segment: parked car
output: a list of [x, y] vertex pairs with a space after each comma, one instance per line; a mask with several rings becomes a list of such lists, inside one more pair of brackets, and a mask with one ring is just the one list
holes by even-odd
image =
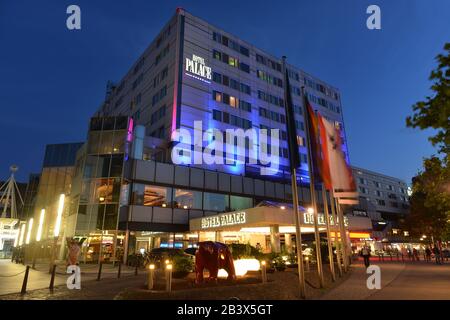
[[151, 263], [155, 264], [156, 269], [157, 268], [163, 268], [166, 260], [172, 260], [174, 256], [185, 256], [191, 258], [192, 256], [186, 253], [181, 249], [173, 248], [155, 248], [150, 251], [149, 255], [149, 259]]

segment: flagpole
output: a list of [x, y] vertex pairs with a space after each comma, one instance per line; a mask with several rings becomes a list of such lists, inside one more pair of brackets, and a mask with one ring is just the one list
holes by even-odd
[[322, 194], [324, 210], [326, 226], [327, 242], [329, 258], [331, 277], [332, 275], [332, 282], [336, 281], [336, 277], [334, 265], [333, 249], [331, 241], [331, 238], [329, 226], [329, 220], [330, 222], [329, 215], [328, 206], [327, 193], [325, 187], [325, 186], [322, 182]]
[[[330, 201], [332, 216], [335, 237], [336, 249], [336, 256], [339, 274], [339, 276], [342, 276], [343, 270], [342, 271], [341, 256], [341, 248], [339, 247], [338, 232], [339, 226], [337, 222], [336, 213], [336, 209], [335, 205], [336, 205], [334, 198], [334, 193], [332, 189], [330, 191]], [[337, 228], [335, 227], [338, 226]]]
[[286, 117], [286, 124], [289, 136], [288, 142], [289, 148], [289, 158], [291, 166], [291, 181], [294, 216], [295, 220], [296, 236], [297, 258], [299, 282], [299, 292], [300, 298], [305, 299], [306, 297], [305, 278], [303, 261], [302, 242], [300, 221], [299, 206], [296, 171], [297, 163], [299, 163], [298, 145], [295, 138], [296, 137], [295, 130], [295, 121], [291, 103], [292, 102], [290, 94], [289, 81], [286, 68], [286, 57], [283, 55], [282, 62], [284, 75], [286, 80], [284, 94]]
[[345, 227], [343, 215], [340, 204], [339, 203], [339, 199], [335, 197], [336, 206], [338, 217], [342, 246], [342, 256], [344, 267], [344, 271], [347, 272], [349, 263], [348, 258], [348, 254], [347, 243]]
[[292, 167], [292, 176], [291, 181], [292, 187], [293, 207], [294, 211], [296, 234], [297, 260], [299, 277], [300, 298], [304, 299], [306, 298], [305, 279], [303, 260], [302, 243], [300, 220], [299, 206], [297, 186], [296, 169]]
[[310, 178], [310, 192], [313, 212], [314, 222], [314, 230], [316, 246], [316, 258], [318, 273], [320, 288], [324, 287], [323, 269], [322, 264], [320, 242], [320, 235], [318, 227], [318, 215], [316, 199], [315, 190], [315, 183], [313, 167], [312, 163], [313, 163], [310, 139], [309, 131], [308, 110], [307, 110], [304, 86], [302, 86], [302, 94], [304, 98], [304, 115], [305, 123], [306, 141], [308, 153], [308, 167]]

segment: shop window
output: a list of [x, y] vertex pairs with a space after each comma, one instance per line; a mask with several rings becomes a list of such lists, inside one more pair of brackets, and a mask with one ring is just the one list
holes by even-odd
[[117, 226], [118, 208], [117, 204], [107, 204], [105, 208], [103, 230], [115, 230]]

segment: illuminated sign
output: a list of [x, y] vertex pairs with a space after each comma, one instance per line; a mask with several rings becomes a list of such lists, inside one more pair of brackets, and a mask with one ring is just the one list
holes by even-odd
[[349, 232], [349, 237], [353, 239], [370, 239], [370, 235], [369, 233], [361, 232]]
[[201, 227], [202, 229], [213, 228], [242, 224], [246, 224], [246, 214], [243, 210], [242, 212], [227, 213], [209, 217], [205, 217], [201, 219]]
[[[314, 214], [312, 213], [304, 212], [303, 214], [303, 218], [304, 224], [314, 224]], [[325, 215], [320, 213], [318, 215], [318, 225], [325, 225]], [[330, 222], [330, 225], [334, 225], [333, 218], [330, 214], [329, 218]], [[344, 216], [344, 225], [347, 226], [348, 226], [348, 220], [346, 216]]]
[[186, 61], [185, 65], [186, 75], [207, 83], [210, 83], [210, 81], [212, 77], [212, 71], [211, 67], [206, 66], [204, 58], [198, 56], [193, 54], [191, 59], [186, 57]]

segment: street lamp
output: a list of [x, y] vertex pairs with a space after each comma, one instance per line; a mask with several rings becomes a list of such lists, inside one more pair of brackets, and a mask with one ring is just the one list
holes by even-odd
[[19, 246], [22, 246], [24, 241], [24, 237], [26, 224], [24, 222], [21, 227], [20, 231]]
[[61, 194], [59, 198], [59, 200], [56, 219], [54, 229], [54, 237], [53, 244], [52, 255], [50, 260], [49, 273], [52, 273], [53, 268], [55, 264], [55, 260], [57, 243], [60, 231], [62, 218], [62, 214], [64, 209], [65, 194]]
[[36, 241], [39, 242], [41, 240], [43, 224], [45, 215], [45, 209], [41, 209], [41, 211], [39, 221], [36, 237]]
[[29, 218], [31, 219], [28, 222], [28, 228], [25, 244], [29, 244], [30, 243], [31, 233], [33, 225], [33, 218]]
[[35, 269], [36, 259], [37, 252], [38, 248], [38, 242], [40, 242], [42, 234], [43, 225], [45, 214], [45, 209], [41, 209], [39, 220], [38, 227], [36, 235], [36, 242], [34, 246], [33, 253], [33, 255], [32, 268]]
[[58, 237], [60, 232], [61, 223], [63, 210], [64, 208], [65, 194], [61, 194], [59, 198], [59, 201], [57, 215], [54, 230], [54, 237]]

